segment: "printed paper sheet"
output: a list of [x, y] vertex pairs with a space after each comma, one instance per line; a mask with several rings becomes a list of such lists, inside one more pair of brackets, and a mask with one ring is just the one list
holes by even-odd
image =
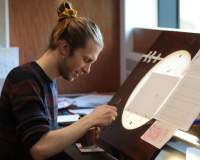
[[191, 64], [189, 69], [178, 85], [162, 107], [155, 115], [154, 118], [161, 121], [169, 123], [174, 126], [185, 131], [189, 129], [191, 125], [198, 115], [200, 111], [200, 60], [199, 56], [195, 56], [195, 60], [193, 60]]
[[5, 79], [10, 71], [15, 67], [19, 66], [19, 48], [17, 47], [12, 47], [10, 48], [0, 48], [0, 79]]
[[168, 142], [173, 135], [177, 129], [177, 128], [169, 124], [157, 121], [155, 121], [149, 129], [143, 134], [141, 138], [145, 141], [160, 149], [163, 146]]
[[151, 119], [154, 115], [158, 109], [168, 96], [179, 81], [180, 77], [171, 76], [157, 73], [152, 73], [148, 80], [147, 81], [138, 93], [133, 99], [129, 105], [126, 109], [128, 111], [146, 118]]

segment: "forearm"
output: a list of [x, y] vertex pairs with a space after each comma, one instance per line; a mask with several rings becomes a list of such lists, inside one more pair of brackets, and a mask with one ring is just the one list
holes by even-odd
[[78, 121], [67, 127], [58, 130], [47, 132], [49, 133], [44, 134], [38, 142], [31, 148], [30, 152], [33, 158], [37, 160], [41, 159], [45, 159], [49, 157], [53, 156], [63, 151], [64, 150], [76, 141], [81, 137], [87, 132], [89, 128], [96, 126], [100, 127], [101, 126], [106, 126], [110, 124], [111, 124], [112, 120], [117, 116], [116, 107], [104, 105], [98, 107], [96, 107], [92, 113], [88, 115], [85, 116]]
[[34, 159], [45, 159], [49, 157], [53, 156], [63, 151], [64, 150], [76, 141], [86, 133], [86, 131], [94, 125], [93, 121], [87, 116], [83, 117], [83, 118], [69, 126], [58, 130], [52, 131], [49, 132], [42, 136], [42, 138], [31, 148], [30, 152]]

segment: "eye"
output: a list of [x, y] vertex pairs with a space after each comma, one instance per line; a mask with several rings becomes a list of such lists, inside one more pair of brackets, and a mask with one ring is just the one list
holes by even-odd
[[87, 64], [90, 60], [88, 59], [84, 59], [84, 60]]

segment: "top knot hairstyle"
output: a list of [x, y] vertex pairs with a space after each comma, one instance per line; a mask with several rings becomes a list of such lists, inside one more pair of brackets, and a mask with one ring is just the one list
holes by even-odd
[[74, 10], [68, 2], [62, 1], [59, 5], [57, 10], [58, 14], [58, 22], [56, 26], [54, 28], [51, 34], [51, 36], [49, 42], [48, 49], [55, 50], [59, 41], [62, 40], [66, 40], [69, 44], [71, 48], [71, 54], [75, 49], [80, 48], [85, 48], [86, 44], [88, 40], [92, 40], [95, 42], [103, 49], [104, 44], [102, 35], [97, 25], [90, 20], [91, 19], [81, 17], [77, 17], [77, 11]]

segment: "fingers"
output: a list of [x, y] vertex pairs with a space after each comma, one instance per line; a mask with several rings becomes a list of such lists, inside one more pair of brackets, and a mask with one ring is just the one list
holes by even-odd
[[99, 127], [95, 127], [95, 128], [97, 135], [100, 131], [100, 128]]
[[107, 106], [111, 109], [112, 109], [113, 112], [112, 112], [115, 117], [118, 115], [117, 112], [117, 108], [114, 106]]
[[114, 106], [107, 106], [110, 108], [114, 111], [117, 111], [117, 108]]
[[115, 117], [119, 114], [115, 111], [112, 112], [113, 116], [115, 116]]
[[99, 138], [99, 134], [97, 134], [95, 138], [97, 141]]
[[115, 119], [115, 116], [112, 116], [112, 121], [116, 120]]
[[112, 113], [111, 113], [112, 115], [111, 119], [112, 117], [112, 121], [114, 121], [116, 116], [118, 115], [117, 110], [118, 109], [114, 106], [107, 106], [110, 110], [111, 108]]
[[99, 136], [100, 128], [99, 127], [95, 127], [95, 139], [98, 140]]
[[[93, 125], [98, 126], [106, 126], [110, 124], [115, 120], [117, 115], [118, 115], [117, 110], [118, 109], [114, 106], [102, 105], [103, 106], [96, 107], [92, 113], [90, 115], [95, 121], [94, 120], [95, 124]], [[101, 129], [97, 129], [98, 133], [100, 130]]]
[[111, 116], [112, 120], [113, 121], [117, 118], [114, 118], [118, 115], [117, 110], [118, 109], [114, 106], [108, 106], [111, 110], [112, 108], [112, 118]]

